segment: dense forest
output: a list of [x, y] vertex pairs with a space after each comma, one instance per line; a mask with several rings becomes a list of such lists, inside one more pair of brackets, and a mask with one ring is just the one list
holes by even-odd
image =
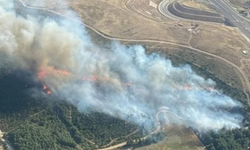
[[17, 149], [49, 149], [47, 148], [56, 149], [93, 149], [97, 148], [104, 147], [109, 144], [112, 140], [117, 139], [112, 143], [114, 144], [125, 141], [129, 138], [132, 138], [136, 136], [141, 136], [139, 131], [132, 135], [128, 137], [126, 136], [138, 129], [136, 125], [129, 124], [124, 121], [97, 113], [92, 113], [88, 115], [82, 114], [80, 113], [72, 106], [64, 104], [60, 104], [56, 103], [53, 107], [47, 107], [45, 110], [31, 118], [24, 123], [18, 126], [18, 128], [9, 132], [8, 138], [11, 143], [13, 143], [13, 147]]
[[201, 138], [203, 143], [206, 147], [207, 150], [248, 150], [250, 145], [250, 130], [248, 129], [236, 129], [232, 130], [223, 130], [218, 133], [213, 133], [213, 132], [205, 134], [204, 133], [202, 138]]

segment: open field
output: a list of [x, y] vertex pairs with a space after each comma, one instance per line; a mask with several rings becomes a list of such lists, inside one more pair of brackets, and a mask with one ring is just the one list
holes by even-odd
[[156, 144], [154, 144], [147, 146], [139, 148], [137, 149], [140, 150], [204, 150], [204, 149], [201, 145], [198, 138], [197, 137], [193, 132], [193, 131], [182, 126], [171, 126], [165, 129], [166, 131], [167, 137], [162, 141]]

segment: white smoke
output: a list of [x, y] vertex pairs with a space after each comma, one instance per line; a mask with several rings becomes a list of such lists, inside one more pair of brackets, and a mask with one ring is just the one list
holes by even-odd
[[221, 93], [214, 89], [216, 83], [209, 79], [206, 80], [193, 72], [190, 66], [174, 67], [170, 61], [156, 54], [147, 55], [144, 48], [140, 45], [128, 46], [122, 45], [118, 42], [113, 42], [109, 45], [103, 46], [95, 45], [91, 40], [84, 27], [70, 20], [64, 19], [60, 21], [60, 23], [47, 19], [39, 21], [31, 17], [24, 18], [16, 16], [12, 6], [14, 5], [6, 0], [0, 0], [0, 72], [2, 68], [16, 68], [26, 70], [35, 70], [36, 74], [40, 73], [42, 77], [35, 79], [40, 81], [52, 90], [52, 95], [58, 99], [62, 99], [74, 105], [81, 111], [85, 113], [90, 109], [139, 124], [150, 124], [155, 122], [155, 116], [161, 107], [168, 107], [170, 112], [175, 114], [180, 117], [179, 121], [169, 119], [169, 124], [177, 122], [194, 128], [201, 131], [216, 130], [223, 128], [238, 128], [242, 119], [242, 115], [229, 113], [228, 110], [235, 107], [241, 107], [240, 103]]

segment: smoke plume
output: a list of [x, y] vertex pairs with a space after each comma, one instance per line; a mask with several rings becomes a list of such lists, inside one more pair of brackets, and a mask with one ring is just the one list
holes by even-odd
[[34, 81], [38, 81], [44, 84], [44, 89], [49, 89], [49, 96], [64, 100], [74, 105], [82, 112], [87, 114], [90, 109], [142, 125], [156, 123], [159, 112], [164, 113], [174, 119], [166, 119], [168, 124], [176, 123], [186, 125], [201, 131], [218, 130], [224, 127], [228, 129], [240, 127], [241, 115], [231, 113], [227, 110], [237, 107], [242, 107], [240, 103], [221, 93], [215, 89], [215, 82], [209, 79], [205, 79], [195, 73], [190, 66], [186, 65], [179, 67], [174, 67], [170, 61], [156, 54], [147, 55], [144, 48], [140, 45], [128, 46], [123, 45], [115, 41], [108, 46], [97, 45], [92, 42], [83, 25], [67, 19], [60, 19], [58, 22], [51, 19], [38, 20], [28, 16], [24, 18], [16, 15], [13, 3], [8, 0], [0, 0], [0, 71], [20, 69], [34, 72]]

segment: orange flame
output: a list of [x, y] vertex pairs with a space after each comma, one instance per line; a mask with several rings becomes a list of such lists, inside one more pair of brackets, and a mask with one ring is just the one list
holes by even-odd
[[47, 91], [46, 93], [47, 95], [51, 95], [53, 93], [51, 91]]
[[43, 90], [46, 90], [47, 88], [47, 86], [43, 85]]
[[[54, 67], [49, 67], [45, 68], [41, 68], [41, 71], [37, 73], [37, 78], [41, 80], [42, 79], [48, 75], [52, 74], [56, 74], [64, 76], [68, 76], [75, 77], [75, 75], [66, 70], [61, 70], [57, 69]], [[103, 81], [107, 81], [112, 82], [113, 80], [109, 78], [101, 77], [96, 75], [92, 75], [87, 77], [82, 77], [81, 80], [86, 81], [94, 82]], [[194, 89], [192, 86], [185, 85], [187, 86], [183, 86], [179, 87], [175, 86], [176, 89], [186, 91]], [[47, 86], [43, 85], [43, 90], [49, 95], [53, 94], [52, 93], [48, 88]], [[200, 87], [200, 89], [209, 91], [213, 91], [216, 90], [212, 87]], [[123, 86], [129, 87], [133, 86], [133, 84], [128, 82], [126, 83], [122, 83]]]
[[130, 83], [125, 83], [122, 85], [130, 87], [131, 86], [133, 85]]

